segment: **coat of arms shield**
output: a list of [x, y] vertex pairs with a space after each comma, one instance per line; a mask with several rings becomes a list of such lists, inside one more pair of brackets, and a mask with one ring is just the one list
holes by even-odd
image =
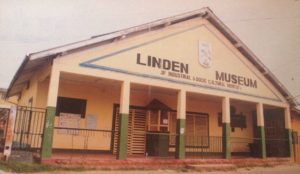
[[205, 68], [210, 68], [212, 65], [212, 48], [210, 43], [199, 42], [199, 55], [198, 59], [200, 64]]

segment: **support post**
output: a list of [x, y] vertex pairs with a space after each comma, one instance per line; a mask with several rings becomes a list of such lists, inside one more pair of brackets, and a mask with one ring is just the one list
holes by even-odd
[[53, 134], [54, 128], [54, 124], [56, 109], [57, 98], [59, 86], [59, 79], [60, 73], [59, 71], [55, 69], [54, 65], [52, 65], [52, 68], [50, 78], [49, 88], [48, 92], [47, 105], [45, 119], [44, 131], [43, 136], [42, 143], [41, 158], [43, 159], [47, 158], [51, 158], [52, 154]]
[[126, 160], [127, 158], [127, 151], [128, 133], [128, 124], [129, 112], [130, 94], [130, 82], [128, 81], [123, 81], [121, 88], [120, 105], [120, 119], [119, 134], [117, 159], [120, 160]]
[[257, 113], [257, 126], [260, 138], [261, 157], [261, 158], [265, 159], [266, 157], [266, 143], [265, 134], [264, 119], [264, 115], [263, 104], [261, 103], [257, 103], [256, 107]]
[[177, 117], [176, 132], [177, 136], [176, 137], [176, 159], [184, 159], [185, 157], [185, 136], [186, 118], [186, 91], [182, 90], [181, 89], [178, 93], [177, 102]]
[[222, 100], [222, 121], [223, 127], [222, 136], [223, 142], [222, 140], [223, 146], [224, 158], [226, 159], [230, 159], [231, 157], [231, 152], [230, 135], [231, 130], [230, 119], [230, 102], [229, 97], [224, 97]]
[[292, 137], [292, 132], [291, 121], [290, 110], [289, 106], [285, 108], [284, 109], [285, 121], [285, 125], [288, 142], [289, 148], [289, 155], [292, 159], [294, 156], [293, 146]]

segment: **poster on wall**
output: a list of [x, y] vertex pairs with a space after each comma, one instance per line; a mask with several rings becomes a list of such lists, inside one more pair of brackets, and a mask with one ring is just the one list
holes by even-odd
[[97, 129], [97, 117], [94, 115], [88, 115], [86, 119], [86, 128], [89, 129]]
[[[80, 122], [81, 116], [80, 114], [64, 113], [60, 113], [59, 120], [59, 127], [66, 128], [73, 128], [77, 129], [80, 128]], [[58, 133], [62, 134], [66, 134], [77, 135], [79, 134], [79, 130], [69, 129], [59, 129]]]

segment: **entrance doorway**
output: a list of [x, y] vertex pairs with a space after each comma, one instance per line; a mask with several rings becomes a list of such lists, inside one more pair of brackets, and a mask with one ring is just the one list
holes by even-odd
[[[127, 153], [130, 155], [138, 155], [145, 154], [145, 137], [146, 117], [146, 113], [147, 113], [145, 109], [137, 107], [131, 107], [129, 112], [128, 127], [128, 138]], [[120, 118], [119, 109], [119, 105], [115, 105], [114, 108], [114, 123], [113, 121], [114, 127], [113, 150], [114, 155], [115, 154], [117, 153], [119, 134]]]
[[[163, 156], [167, 157], [169, 152], [169, 146], [175, 147], [176, 137], [175, 133], [176, 131], [176, 112], [173, 111], [168, 107], [162, 103], [155, 99], [144, 107], [131, 106], [129, 111], [128, 128], [128, 138], [127, 151], [128, 155], [142, 155], [159, 156]], [[120, 120], [119, 109], [119, 105], [114, 105], [114, 120], [113, 122], [114, 126], [113, 149], [113, 153], [116, 154], [118, 145]], [[164, 152], [163, 154], [159, 152]]]
[[265, 130], [266, 142], [267, 156], [270, 157], [288, 157], [289, 155], [289, 151], [287, 135], [285, 128], [284, 111], [283, 109], [267, 109], [264, 114], [265, 116]]

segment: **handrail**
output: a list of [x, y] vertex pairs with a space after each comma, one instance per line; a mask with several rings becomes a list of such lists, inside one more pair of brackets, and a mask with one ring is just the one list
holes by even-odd
[[248, 140], [261, 140], [261, 138], [256, 138], [252, 137], [254, 138], [242, 137], [230, 137], [230, 139], [235, 139]]
[[22, 108], [23, 110], [23, 108], [28, 109], [32, 109], [45, 110], [46, 112], [47, 108], [34, 107], [28, 106], [17, 105], [16, 107], [18, 108]]
[[61, 127], [54, 127], [54, 129], [60, 129], [69, 130], [84, 131], [88, 131], [103, 132], [114, 132], [114, 130], [110, 130], [98, 129], [93, 129], [79, 128], [75, 128]]
[[280, 139], [276, 138], [278, 139], [274, 138], [266, 138], [266, 141], [288, 141], [288, 138], [284, 138]]

